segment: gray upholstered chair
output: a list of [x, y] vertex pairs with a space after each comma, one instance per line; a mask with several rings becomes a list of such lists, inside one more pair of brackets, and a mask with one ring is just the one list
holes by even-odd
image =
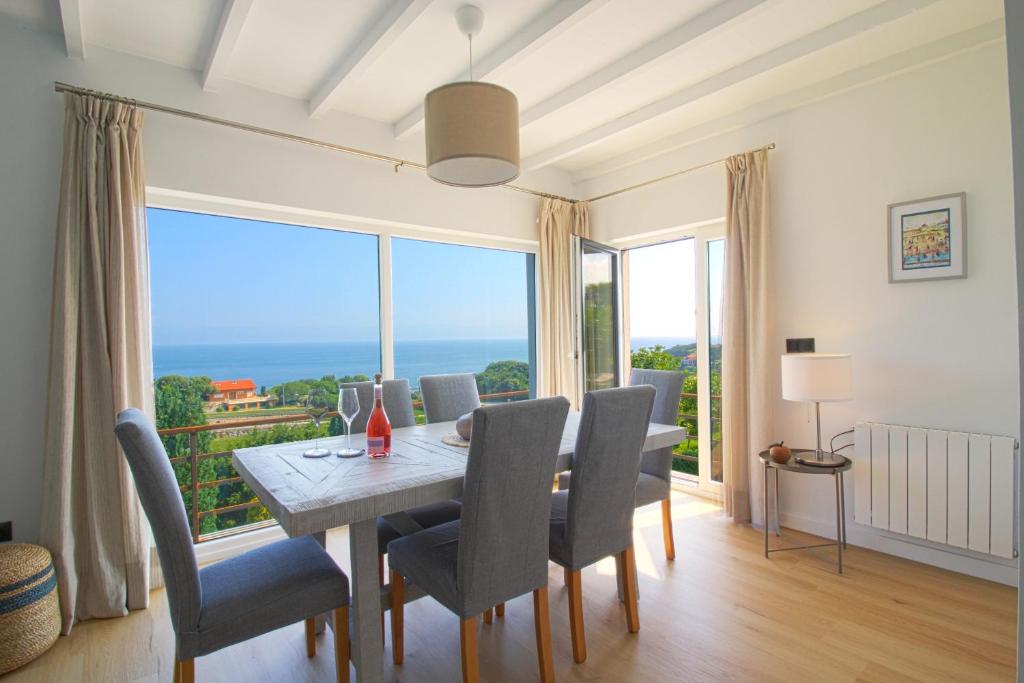
[[[635, 505], [637, 508], [661, 501], [663, 534], [666, 558], [671, 561], [675, 559], [674, 540], [671, 515], [671, 488], [673, 448], [668, 447], [644, 453], [641, 460], [641, 470], [637, 484]], [[651, 419], [653, 423], [678, 426], [680, 398], [684, 379], [683, 373], [672, 371], [633, 369], [630, 376], [630, 386], [650, 385], [655, 388], [656, 394]], [[571, 481], [571, 471], [559, 474], [558, 485], [560, 491], [569, 488]]]
[[[391, 379], [382, 381], [384, 409], [393, 428], [409, 427], [415, 424], [415, 416], [411, 396], [411, 390], [407, 379]], [[357, 434], [365, 432], [368, 419], [374, 405], [372, 380], [359, 382], [341, 383], [340, 388], [356, 388], [360, 409], [352, 423], [352, 433]]]
[[115, 431], [130, 466], [143, 508], [151, 525], [165, 581], [172, 625], [176, 636], [175, 682], [193, 683], [195, 658], [305, 619], [307, 656], [315, 656], [314, 616], [333, 609], [337, 681], [349, 681], [349, 651], [348, 620], [349, 586], [347, 577], [315, 539], [307, 536], [280, 541], [198, 570], [188, 522], [177, 482], [166, 452], [151, 421], [138, 409], [127, 409], [118, 415]]
[[433, 423], [456, 420], [463, 415], [473, 411], [481, 405], [475, 376], [471, 372], [461, 374], [429, 375], [420, 378], [420, 389], [427, 423]]
[[585, 394], [572, 464], [572, 486], [552, 495], [549, 547], [551, 560], [564, 568], [569, 595], [570, 624], [574, 659], [578, 664], [586, 659], [582, 604], [581, 569], [609, 556], [616, 557], [624, 592], [627, 627], [632, 634], [639, 630], [633, 539], [634, 496], [640, 469], [641, 453], [655, 397], [655, 389], [649, 385], [593, 391]]
[[395, 665], [403, 662], [404, 583], [406, 578], [460, 617], [463, 681], [479, 680], [476, 646], [476, 617], [494, 605], [532, 591], [540, 673], [544, 682], [553, 680], [547, 589], [549, 516], [551, 503], [551, 484], [569, 405], [564, 397], [558, 397], [481, 407], [474, 411], [473, 437], [468, 452], [461, 520], [426, 529], [390, 543], [392, 642]]

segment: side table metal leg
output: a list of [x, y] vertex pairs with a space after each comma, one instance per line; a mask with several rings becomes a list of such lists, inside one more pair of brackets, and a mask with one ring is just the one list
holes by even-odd
[[843, 529], [841, 501], [841, 479], [838, 472], [833, 475], [835, 483], [836, 501], [836, 531], [837, 535], [836, 539], [837, 559], [838, 573], [843, 574], [842, 562], [843, 536]]
[[768, 502], [769, 484], [768, 486], [769, 468], [767, 462], [765, 462], [764, 471], [764, 497], [763, 501], [764, 513], [763, 519], [764, 531], [764, 553], [766, 560], [769, 555], [768, 549], [769, 533], [768, 527], [769, 525], [768, 506]]
[[841, 472], [839, 473], [840, 485], [841, 516], [842, 522], [842, 542], [844, 550], [847, 548], [847, 523], [845, 501], [845, 483], [844, 474]]
[[781, 537], [781, 529], [780, 512], [781, 508], [780, 487], [779, 481], [780, 475], [780, 469], [775, 468], [774, 480], [775, 486], [775, 510], [776, 532], [777, 537]]

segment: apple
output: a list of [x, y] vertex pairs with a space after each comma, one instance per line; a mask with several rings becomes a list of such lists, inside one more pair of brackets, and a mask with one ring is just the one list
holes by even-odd
[[769, 449], [769, 455], [774, 462], [781, 464], [788, 462], [791, 456], [791, 449], [783, 444], [785, 443], [781, 441], [776, 444], [772, 444]]

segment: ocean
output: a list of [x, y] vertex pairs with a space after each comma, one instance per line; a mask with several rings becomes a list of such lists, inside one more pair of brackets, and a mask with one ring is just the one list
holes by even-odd
[[[205, 375], [213, 380], [252, 379], [258, 387], [270, 387], [287, 381], [311, 378], [317, 379], [331, 373], [337, 377], [360, 374], [371, 376], [380, 370], [380, 354], [378, 342], [354, 342], [316, 343], [267, 343], [200, 345], [153, 345], [154, 377], [158, 378], [165, 375]], [[395, 341], [395, 376], [408, 379], [415, 388], [421, 375], [481, 371], [491, 362], [503, 360], [528, 361], [528, 341], [524, 339], [498, 339], [490, 340]]]

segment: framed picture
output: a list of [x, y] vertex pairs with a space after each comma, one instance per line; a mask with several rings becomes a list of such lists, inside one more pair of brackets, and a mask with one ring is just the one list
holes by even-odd
[[967, 276], [966, 203], [965, 192], [888, 205], [888, 254], [890, 283], [959, 278]]

